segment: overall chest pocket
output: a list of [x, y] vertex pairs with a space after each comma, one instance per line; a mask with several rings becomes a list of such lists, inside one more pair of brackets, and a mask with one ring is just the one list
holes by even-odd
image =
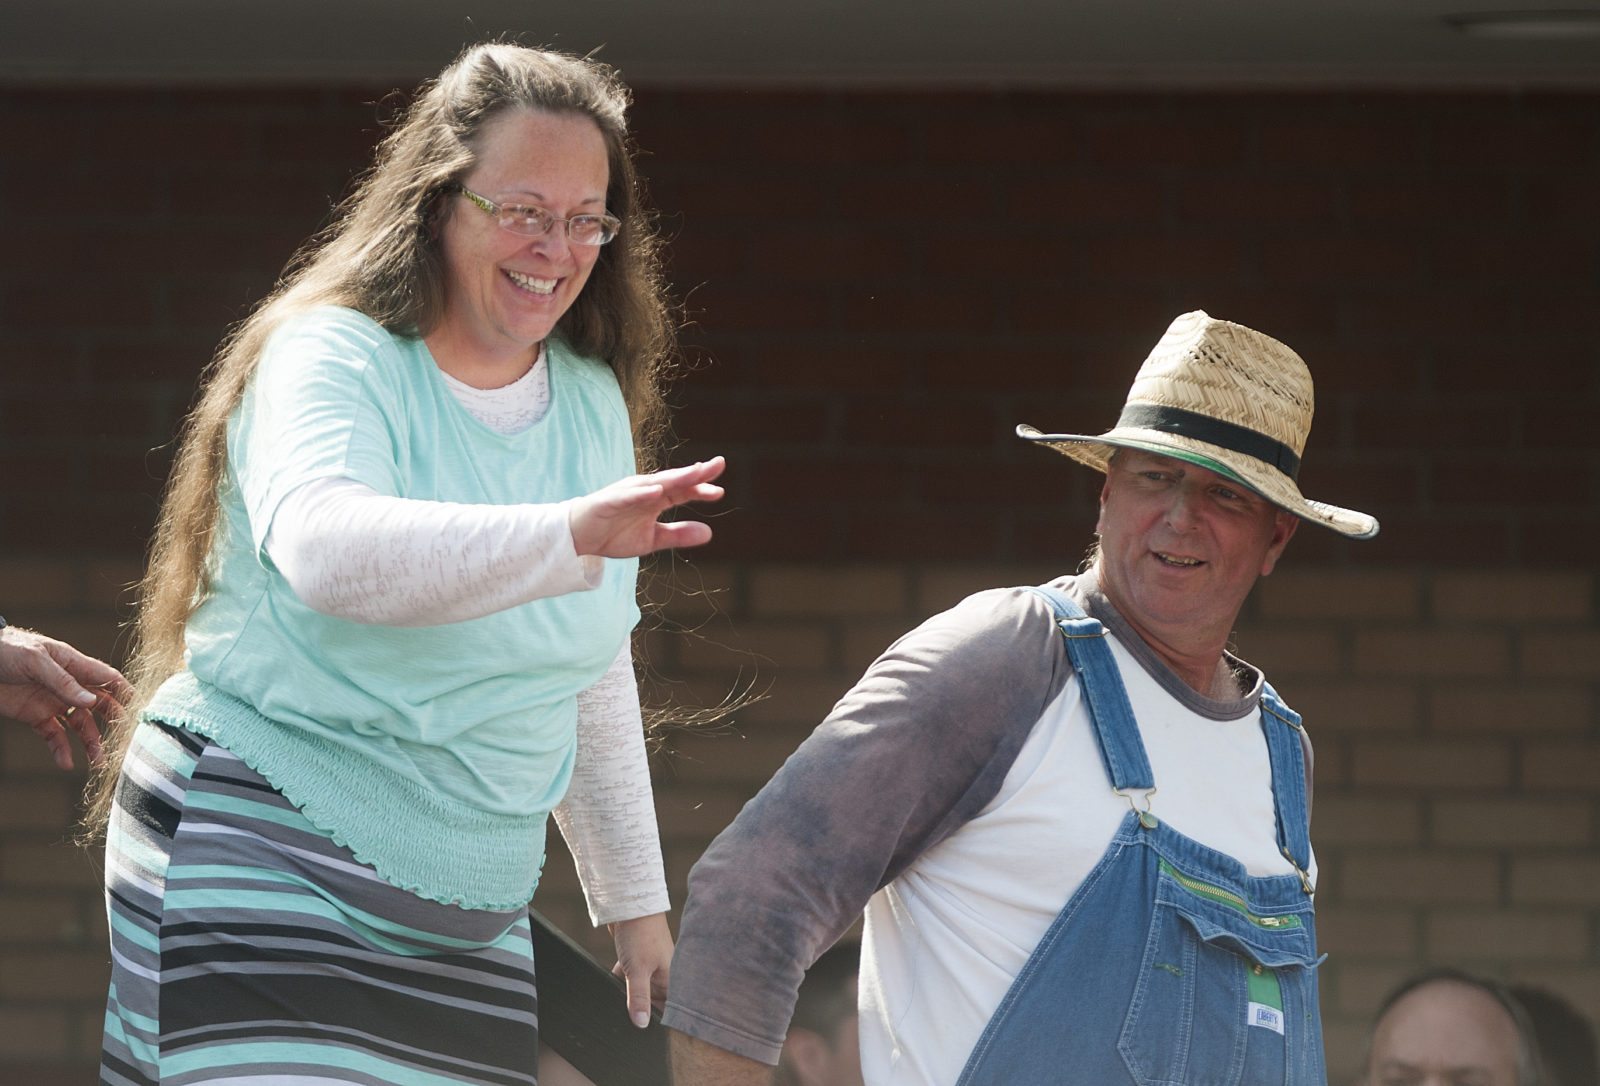
[[1123, 1060], [1139, 1086], [1244, 1086], [1321, 1083], [1322, 1058], [1315, 978], [1317, 960], [1310, 912], [1302, 901], [1294, 908], [1258, 908], [1237, 887], [1184, 874], [1164, 859], [1160, 861], [1155, 902], [1138, 979], [1118, 1043]]

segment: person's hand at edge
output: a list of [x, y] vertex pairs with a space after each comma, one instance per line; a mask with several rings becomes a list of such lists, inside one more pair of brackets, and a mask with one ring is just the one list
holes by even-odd
[[44, 740], [56, 765], [65, 770], [73, 767], [72, 744], [68, 732], [76, 734], [91, 764], [98, 762], [101, 755], [100, 720], [109, 721], [119, 715], [132, 696], [132, 687], [116, 669], [64, 643], [31, 630], [0, 626], [0, 715], [24, 722]]
[[665, 1003], [674, 944], [664, 912], [609, 924], [615, 942], [618, 959], [612, 971], [626, 981], [628, 1013], [633, 1024], [641, 1028], [648, 1027], [652, 1005], [659, 1010]]
[[713, 484], [727, 466], [724, 457], [718, 456], [702, 462], [624, 479], [570, 502], [569, 520], [576, 554], [615, 558], [640, 557], [666, 548], [698, 546], [710, 540], [712, 532], [708, 525], [697, 521], [660, 522], [659, 518], [668, 510], [687, 503], [715, 501], [723, 497], [724, 488]]

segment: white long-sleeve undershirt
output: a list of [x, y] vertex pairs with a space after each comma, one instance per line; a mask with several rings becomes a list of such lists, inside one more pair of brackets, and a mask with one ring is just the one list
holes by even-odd
[[[386, 496], [348, 478], [325, 478], [298, 487], [281, 501], [263, 546], [268, 557], [301, 601], [319, 612], [357, 622], [407, 626], [434, 625], [480, 617], [536, 599], [593, 588], [599, 583], [604, 559], [575, 554], [567, 503], [502, 506], [428, 501]], [[668, 904], [631, 651], [626, 643], [603, 677], [577, 697], [577, 754], [568, 793], [554, 815], [575, 859], [594, 925], [665, 912]], [[494, 430], [512, 434], [539, 421], [549, 404], [548, 373], [542, 355], [527, 375], [500, 389], [474, 389], [446, 375], [446, 382], [465, 409]]]

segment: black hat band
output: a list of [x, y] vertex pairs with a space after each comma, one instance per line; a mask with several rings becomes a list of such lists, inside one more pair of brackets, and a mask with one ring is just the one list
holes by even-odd
[[1127, 404], [1118, 422], [1118, 427], [1148, 429], [1194, 439], [1249, 456], [1276, 468], [1291, 479], [1296, 481], [1301, 459], [1288, 446], [1256, 431], [1194, 412], [1167, 406], [1147, 404]]

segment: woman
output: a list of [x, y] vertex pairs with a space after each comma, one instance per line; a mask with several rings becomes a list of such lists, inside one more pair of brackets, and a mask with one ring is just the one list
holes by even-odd
[[625, 88], [600, 64], [505, 44], [475, 46], [423, 88], [333, 227], [302, 250], [279, 288], [219, 350], [175, 465], [144, 585], [134, 666], [141, 721], [115, 735], [94, 810], [108, 827], [107, 880], [113, 960], [102, 1074], [104, 1082], [534, 1082], [537, 1019], [526, 907], [543, 861], [543, 826], [553, 808], [577, 858], [594, 922], [611, 924], [635, 1024], [663, 997], [672, 941], [628, 644], [638, 555], [709, 539], [705, 524], [657, 521], [673, 505], [720, 497], [721, 459], [635, 477], [635, 454], [648, 467], [664, 413], [658, 373], [674, 352], [655, 244], [629, 155]]

